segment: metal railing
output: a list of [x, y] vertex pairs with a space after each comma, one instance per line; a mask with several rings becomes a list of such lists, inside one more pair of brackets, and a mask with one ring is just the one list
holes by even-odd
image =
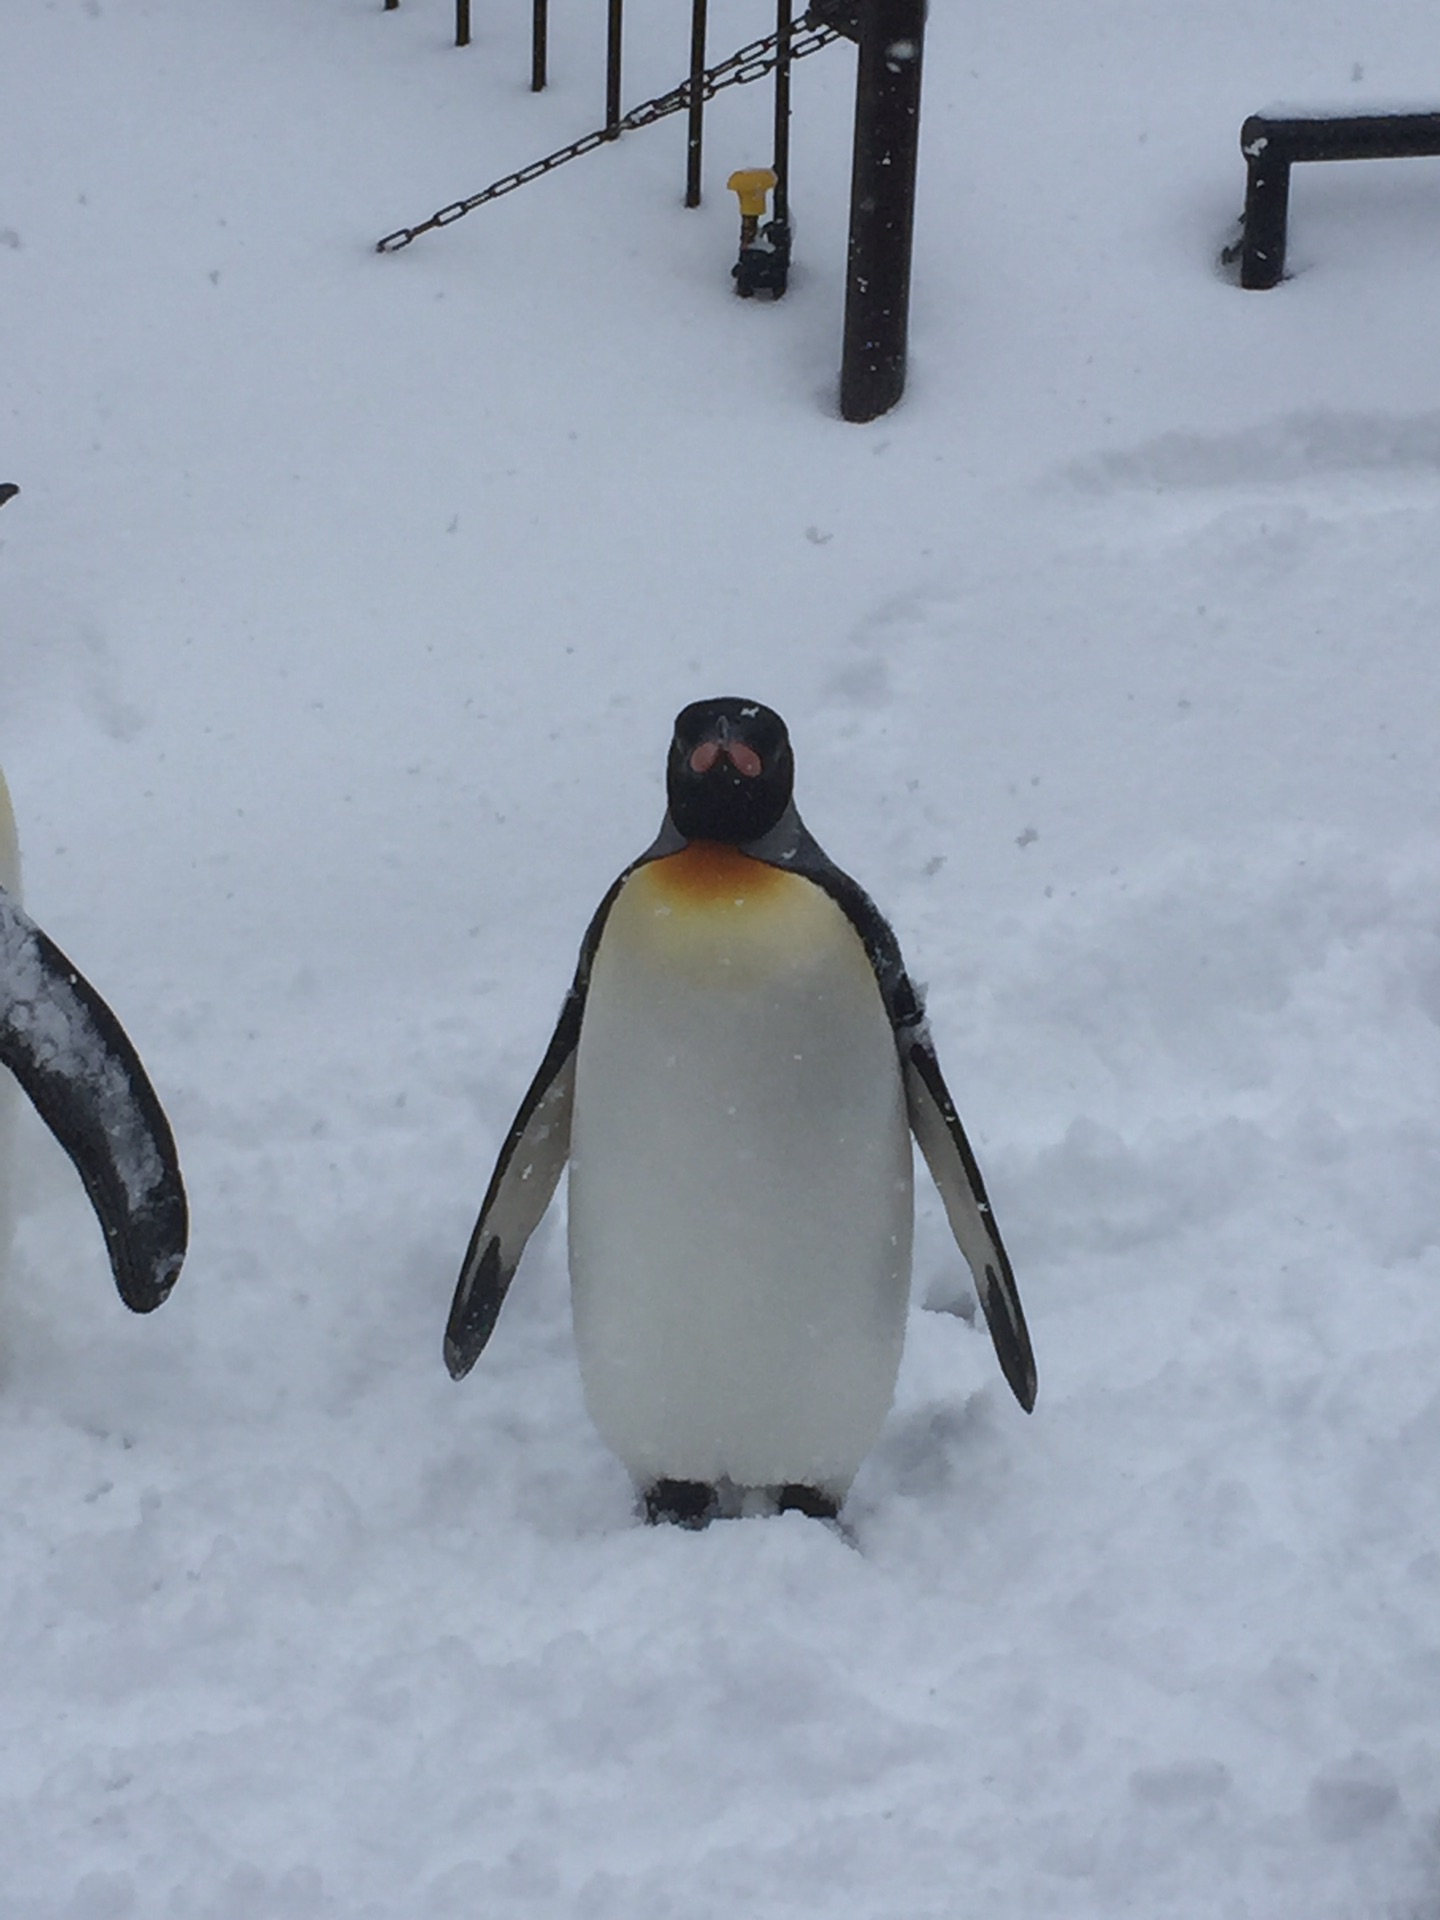
[[[790, 72], [794, 62], [843, 37], [859, 42], [839, 411], [847, 421], [871, 421], [897, 404], [905, 386], [922, 59], [927, 0], [814, 0], [797, 23], [789, 0], [777, 0], [776, 31], [713, 66], [706, 66], [707, 0], [692, 0], [690, 68], [685, 82], [627, 112], [622, 112], [623, 0], [608, 0], [604, 126], [446, 206], [414, 226], [398, 228], [376, 243], [376, 251], [389, 254], [628, 132], [680, 111], [688, 112], [685, 205], [700, 205], [704, 107], [721, 90], [775, 74], [774, 225], [788, 240]], [[548, 0], [532, 0], [532, 90], [545, 87], [548, 58]], [[456, 0], [456, 44], [469, 41], [469, 0]], [[383, 0], [386, 10], [397, 10], [400, 0]]]

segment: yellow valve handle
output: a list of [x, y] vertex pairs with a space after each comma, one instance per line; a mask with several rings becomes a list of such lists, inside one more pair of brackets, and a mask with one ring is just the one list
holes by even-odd
[[777, 185], [777, 175], [772, 168], [751, 168], [734, 171], [729, 177], [726, 187], [738, 195], [742, 218], [757, 220], [765, 214], [767, 196]]

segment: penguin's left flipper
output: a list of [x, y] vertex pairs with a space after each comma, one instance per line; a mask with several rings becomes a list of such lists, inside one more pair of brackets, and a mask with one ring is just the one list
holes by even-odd
[[938, 1189], [954, 1236], [970, 1268], [1002, 1370], [1023, 1410], [1032, 1411], [1037, 1389], [1035, 1361], [1014, 1275], [991, 1210], [981, 1173], [947, 1088], [925, 1022], [922, 1000], [908, 976], [894, 932], [864, 890], [825, 855], [792, 810], [763, 844], [750, 848], [753, 856], [804, 875], [830, 894], [846, 915], [863, 943], [892, 1024], [902, 1065], [908, 1120]]
[[1036, 1366], [1015, 1278], [991, 1210], [983, 1180], [928, 1037], [919, 1032], [901, 1041], [905, 1088], [910, 1125], [938, 1189], [954, 1236], [970, 1267], [1002, 1371], [1024, 1411], [1032, 1411], [1037, 1391]]
[[161, 1305], [175, 1285], [185, 1254], [188, 1232], [187, 1204], [170, 1125], [129, 1039], [104, 1000], [4, 889], [0, 889], [0, 1063], [10, 1070], [78, 1171], [101, 1225], [118, 1291], [128, 1308], [143, 1314]]
[[467, 1248], [445, 1332], [444, 1355], [450, 1375], [458, 1381], [470, 1371], [489, 1340], [524, 1248], [550, 1201], [568, 1158], [577, 1049], [584, 1003], [583, 989], [572, 988], [566, 999], [552, 1041], [507, 1135]]

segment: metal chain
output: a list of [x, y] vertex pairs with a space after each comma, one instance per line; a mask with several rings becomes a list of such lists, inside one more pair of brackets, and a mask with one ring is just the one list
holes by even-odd
[[[689, 80], [631, 110], [612, 128], [598, 130], [498, 180], [468, 198], [450, 203], [419, 225], [390, 233], [376, 243], [376, 252], [387, 253], [401, 250], [422, 234], [448, 224], [617, 137], [620, 132], [636, 130], [690, 106], [692, 85]], [[772, 34], [746, 46], [701, 75], [701, 99], [707, 102], [725, 88], [757, 81], [776, 68], [778, 35]], [[789, 53], [792, 62], [815, 52], [841, 36], [835, 28], [824, 26], [792, 33]]]

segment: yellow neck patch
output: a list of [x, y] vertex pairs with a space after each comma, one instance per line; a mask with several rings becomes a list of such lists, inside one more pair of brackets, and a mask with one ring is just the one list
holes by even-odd
[[627, 880], [606, 924], [596, 962], [596, 982], [614, 966], [631, 970], [633, 984], [654, 967], [662, 977], [753, 989], [761, 983], [837, 967], [875, 985], [867, 956], [843, 912], [818, 885], [798, 874], [751, 859], [727, 845], [695, 841], [680, 852], [642, 865]]
[[656, 910], [666, 907], [678, 910], [739, 906], [771, 896], [785, 886], [788, 875], [765, 863], [748, 857], [732, 846], [719, 842], [695, 841], [679, 852], [650, 863], [638, 871], [631, 883], [643, 890]]

